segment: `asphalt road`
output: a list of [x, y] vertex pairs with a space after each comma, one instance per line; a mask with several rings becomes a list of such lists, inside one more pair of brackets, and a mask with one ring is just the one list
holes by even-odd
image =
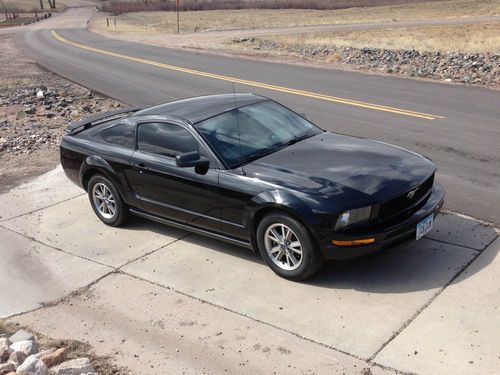
[[447, 188], [446, 208], [500, 225], [500, 91], [463, 86], [274, 63], [155, 47], [110, 39], [83, 29], [63, 29], [54, 34], [47, 30], [34, 30], [17, 35], [17, 42], [26, 54], [48, 69], [83, 85], [133, 105], [150, 105], [193, 95], [228, 92], [232, 90], [230, 80], [235, 79], [237, 91], [252, 92], [269, 96], [302, 113], [327, 130], [381, 140], [414, 150], [431, 158], [439, 168], [438, 178]]

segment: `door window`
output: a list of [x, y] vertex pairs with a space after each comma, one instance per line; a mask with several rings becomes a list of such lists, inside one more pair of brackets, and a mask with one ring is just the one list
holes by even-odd
[[178, 125], [165, 123], [145, 123], [139, 125], [137, 134], [138, 140], [138, 149], [141, 151], [147, 152], [169, 157], [174, 157], [178, 154], [194, 151], [199, 151], [199, 143], [188, 130]]

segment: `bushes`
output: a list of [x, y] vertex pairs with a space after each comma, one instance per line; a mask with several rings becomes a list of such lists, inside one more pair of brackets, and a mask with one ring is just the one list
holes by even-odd
[[[323, 10], [340, 9], [354, 7], [364, 7], [385, 5], [413, 3], [416, 1], [408, 0], [181, 0], [180, 5], [180, 11], [196, 11], [230, 9], [308, 9]], [[176, 4], [175, 0], [158, 0], [154, 1], [142, 0], [133, 1], [113, 0], [102, 3], [101, 7], [103, 11], [115, 14], [144, 11], [176, 11]], [[436, 0], [420, 0], [420, 2], [434, 1]]]

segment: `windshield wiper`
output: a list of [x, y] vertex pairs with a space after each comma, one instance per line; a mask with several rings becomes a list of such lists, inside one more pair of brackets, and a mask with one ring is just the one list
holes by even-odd
[[237, 166], [251, 162], [284, 148], [290, 145], [292, 145], [302, 140], [310, 137], [315, 134], [305, 134], [305, 135], [298, 137], [293, 138], [286, 142], [281, 144], [280, 143], [278, 147], [267, 149], [262, 152], [251, 154], [248, 156], [246, 158], [236, 165]]
[[305, 135], [298, 137], [293, 138], [288, 141], [284, 143], [283, 143], [281, 147], [284, 147], [292, 145], [304, 139], [308, 138], [312, 136], [311, 134], [305, 134]]

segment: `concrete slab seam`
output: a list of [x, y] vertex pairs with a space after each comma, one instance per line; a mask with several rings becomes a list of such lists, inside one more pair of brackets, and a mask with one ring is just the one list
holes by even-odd
[[23, 312], [16, 313], [1, 319], [0, 320], [6, 320], [14, 318], [23, 315], [35, 312], [44, 308], [54, 307], [70, 298], [75, 297], [84, 293], [99, 282], [110, 275], [118, 273], [118, 272], [115, 268], [109, 272], [99, 277], [88, 284], [75, 290], [64, 296], [56, 300], [45, 302], [40, 303], [40, 306]]
[[[395, 332], [391, 335], [387, 341], [383, 343], [379, 349], [374, 352], [366, 361], [372, 361], [376, 363], [374, 360], [377, 355], [398, 336], [435, 300], [443, 293], [446, 288], [450, 285], [471, 266], [474, 261], [482, 254], [482, 251], [476, 251], [472, 259], [467, 262], [460, 270], [456, 272], [454, 276], [441, 288], [425, 303]], [[485, 249], [492, 243], [495, 241], [491, 241]]]
[[117, 270], [121, 270], [120, 269], [143, 258], [153, 254], [154, 253], [175, 243], [188, 237], [192, 235], [193, 233], [188, 232], [188, 233], [163, 245], [139, 256], [133, 259], [128, 261], [120, 266], [116, 267], [113, 267]]
[[486, 249], [498, 238], [498, 233], [494, 238], [481, 249], [478, 249], [474, 248], [464, 245], [442, 240], [434, 239], [435, 238], [423, 237], [427, 240], [436, 242], [448, 245], [450, 245], [463, 248], [472, 251], [481, 253]]
[[226, 307], [187, 293], [169, 286], [163, 285], [153, 281], [134, 275], [122, 270], [117, 270], [116, 274], [121, 274], [156, 286], [173, 292], [200, 302], [223, 310], [237, 315], [249, 319], [254, 322], [261, 324], [263, 324], [278, 330], [292, 335], [298, 338], [309, 342], [329, 349], [367, 363], [381, 368], [387, 370], [392, 371], [399, 375], [404, 375], [408, 373], [373, 361], [337, 348], [332, 346], [301, 335], [300, 334], [286, 329], [270, 323], [239, 312]]
[[78, 195], [59, 201], [46, 206], [35, 209], [31, 211], [19, 214], [15, 216], [3, 219], [0, 219], [0, 223], [1, 223], [18, 218], [27, 215], [32, 214], [45, 209], [50, 208], [61, 203], [63, 203], [73, 199], [74, 199], [87, 194], [78, 194]]
[[6, 227], [0, 223], [0, 227], [7, 230], [11, 232], [19, 235], [29, 240], [50, 248], [57, 251], [61, 252], [67, 255], [73, 256], [90, 262], [116, 270], [116, 267], [103, 263], [94, 260], [77, 254], [72, 253], [56, 247], [52, 245], [36, 239], [35, 238], [10, 228]]
[[451, 210], [449, 209], [443, 208], [441, 211], [442, 214], [447, 214], [456, 215], [465, 219], [469, 220], [474, 221], [481, 224], [486, 226], [491, 227], [499, 234], [500, 234], [500, 227], [493, 223], [482, 219], [475, 218], [466, 214], [456, 211]]

